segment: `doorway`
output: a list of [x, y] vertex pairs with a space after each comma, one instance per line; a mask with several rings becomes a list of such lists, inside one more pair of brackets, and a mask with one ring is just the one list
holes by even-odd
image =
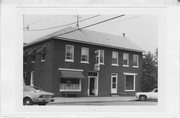
[[117, 74], [115, 73], [114, 72], [111, 76], [111, 94], [117, 94]]
[[93, 76], [89, 76], [88, 79], [89, 77], [88, 82], [88, 95], [91, 96], [97, 96], [98, 94], [98, 81], [97, 77]]
[[89, 95], [95, 95], [95, 78], [91, 77], [90, 78], [90, 82]]

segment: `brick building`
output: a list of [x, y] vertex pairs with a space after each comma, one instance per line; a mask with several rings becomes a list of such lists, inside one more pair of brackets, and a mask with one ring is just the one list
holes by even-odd
[[77, 29], [72, 27], [68, 27], [56, 32], [41, 38], [24, 46], [24, 81], [26, 85], [32, 85], [37, 86], [47, 91], [55, 93], [56, 96], [72, 95], [87, 96], [109, 96], [114, 94], [117, 95], [134, 95], [136, 91], [141, 91], [141, 82], [143, 67], [143, 63], [142, 50], [132, 42], [128, 38], [104, 33], [94, 31], [82, 29]]

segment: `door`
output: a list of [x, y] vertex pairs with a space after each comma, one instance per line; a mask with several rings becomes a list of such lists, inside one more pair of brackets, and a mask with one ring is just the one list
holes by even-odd
[[117, 74], [112, 74], [111, 77], [111, 94], [117, 94]]
[[90, 86], [89, 91], [89, 95], [95, 95], [95, 78], [91, 77], [90, 79], [90, 83], [89, 88]]

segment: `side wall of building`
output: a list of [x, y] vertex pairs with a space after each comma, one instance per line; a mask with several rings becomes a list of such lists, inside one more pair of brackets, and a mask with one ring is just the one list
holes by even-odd
[[49, 91], [49, 92], [53, 91], [53, 87], [52, 82], [53, 80], [52, 75], [53, 77], [52, 69], [53, 71], [52, 65], [52, 61], [54, 56], [53, 55], [52, 48], [53, 50], [53, 41], [52, 40], [48, 41], [34, 45], [27, 47], [24, 48], [24, 52], [28, 52], [32, 50], [33, 49], [38, 50], [43, 46], [45, 46], [45, 61], [41, 62], [40, 58], [40, 54], [39, 53], [35, 53], [35, 63], [31, 63], [32, 56], [24, 55], [27, 57], [27, 61], [26, 65], [24, 62], [24, 73], [26, 73], [26, 76], [24, 77], [25, 83], [26, 85], [30, 85], [31, 76], [31, 72], [34, 71], [34, 86], [37, 86], [45, 90], [45, 91]]

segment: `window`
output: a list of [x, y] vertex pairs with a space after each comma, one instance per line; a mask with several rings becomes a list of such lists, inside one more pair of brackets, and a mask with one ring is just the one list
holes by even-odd
[[33, 54], [32, 57], [31, 63], [35, 63], [35, 54]]
[[125, 75], [125, 91], [135, 91], [135, 76], [138, 74], [134, 73], [124, 73]]
[[74, 46], [72, 45], [66, 45], [65, 59], [65, 61], [69, 61], [73, 62], [74, 60]]
[[112, 65], [118, 65], [118, 52], [114, 51], [112, 51]]
[[139, 58], [137, 54], [133, 54], [133, 67], [138, 67], [139, 66], [138, 62], [139, 62], [138, 58]]
[[95, 64], [104, 64], [104, 50], [98, 50], [96, 51], [95, 52]]
[[34, 71], [31, 71], [31, 77], [30, 82], [30, 86], [34, 86]]
[[89, 61], [89, 48], [86, 48], [82, 47], [81, 52], [81, 63], [88, 63]]
[[41, 53], [40, 57], [41, 55], [40, 59], [41, 57], [41, 62], [45, 61], [45, 57], [46, 55], [45, 52]]
[[123, 53], [123, 67], [129, 67], [129, 54], [127, 53]]
[[76, 79], [72, 78], [74, 79], [66, 78], [61, 78], [60, 83], [60, 91], [81, 91], [81, 79]]
[[104, 64], [104, 50], [100, 50], [100, 64]]

